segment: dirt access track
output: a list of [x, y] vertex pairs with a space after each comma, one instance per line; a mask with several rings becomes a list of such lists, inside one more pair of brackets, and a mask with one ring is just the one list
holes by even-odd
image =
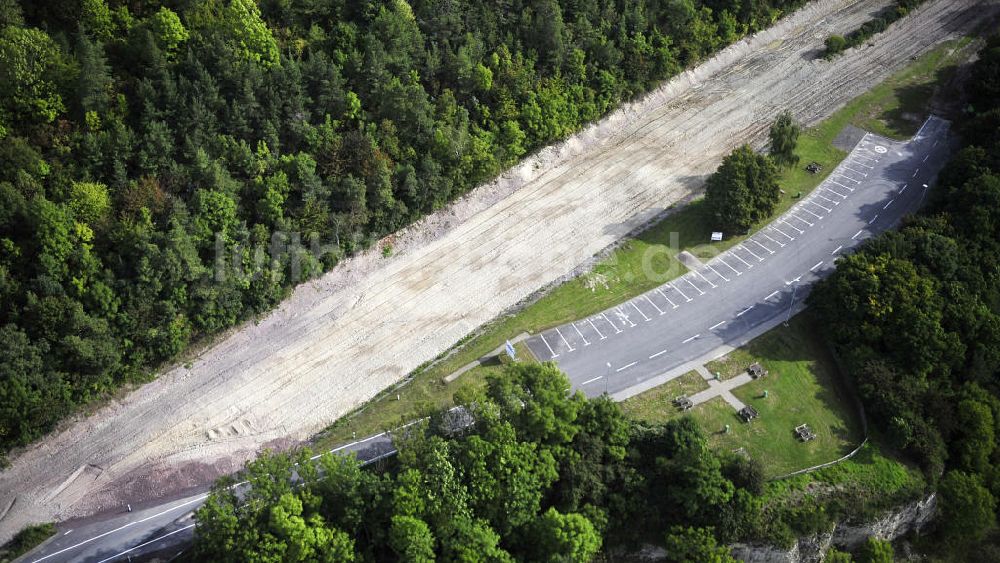
[[731, 47], [564, 143], [547, 149], [453, 205], [395, 236], [395, 256], [386, 259], [376, 250], [346, 262], [322, 278], [299, 287], [281, 307], [256, 325], [249, 324], [200, 356], [189, 368], [177, 367], [90, 417], [74, 422], [17, 455], [0, 477], [0, 542], [26, 524], [81, 516], [204, 484], [219, 474], [236, 470], [263, 446], [285, 446], [305, 439], [454, 344], [466, 334], [566, 274], [673, 203], [684, 201], [700, 190], [703, 179], [736, 144], [761, 142], [774, 116], [786, 107], [806, 125], [816, 122], [944, 40], [969, 32], [994, 6], [992, 1], [932, 0], [866, 45], [828, 62], [816, 59], [826, 35], [853, 31], [888, 1], [822, 0], [796, 12], [772, 28]]

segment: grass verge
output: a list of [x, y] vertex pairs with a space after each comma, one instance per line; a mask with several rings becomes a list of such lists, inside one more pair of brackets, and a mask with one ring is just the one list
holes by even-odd
[[55, 526], [53, 522], [25, 527], [6, 544], [0, 547], [0, 563], [6, 563], [15, 559], [39, 545], [50, 537], [55, 534]]
[[[684, 249], [701, 258], [709, 258], [738, 242], [739, 237], [708, 244], [710, 232], [703, 203], [699, 200], [675, 210], [662, 220], [636, 236], [625, 241], [596, 264], [592, 271], [558, 286], [515, 314], [503, 317], [487, 325], [475, 336], [463, 342], [446, 357], [426, 368], [416, 370], [407, 386], [387, 390], [316, 437], [316, 449], [332, 447], [358, 436], [374, 434], [427, 414], [435, 409], [450, 406], [455, 392], [463, 386], [483, 386], [490, 366], [477, 367], [450, 384], [443, 382], [444, 377], [502, 345], [504, 340], [524, 332], [536, 332], [596, 313], [654, 288], [686, 272], [686, 268], [674, 257]], [[847, 155], [833, 146], [832, 141], [846, 124], [870, 128], [881, 134], [901, 136], [912, 133], [907, 127], [909, 115], [927, 115], [930, 97], [923, 98], [913, 93], [923, 88], [944, 84], [950, 74], [945, 70], [957, 60], [952, 53], [963, 42], [955, 41], [941, 45], [867, 93], [857, 98], [816, 126], [801, 133], [796, 151], [802, 165], [815, 161], [824, 166], [821, 174], [811, 175], [800, 166], [783, 171], [780, 183], [784, 192], [774, 215], [782, 213], [794, 204], [798, 193], [807, 194]]]
[[[835, 460], [855, 448], [864, 437], [852, 400], [839, 384], [836, 364], [807, 315], [798, 315], [786, 326], [779, 326], [716, 362], [726, 366], [744, 366], [758, 361], [769, 371], [769, 375], [734, 389], [733, 394], [743, 403], [753, 406], [761, 416], [747, 425], [740, 420], [735, 410], [720, 397], [696, 406], [689, 411], [709, 437], [712, 446], [722, 451], [739, 451], [761, 461], [768, 477], [783, 475], [796, 470]], [[654, 423], [682, 414], [672, 408], [663, 390], [668, 384], [626, 400], [622, 407], [638, 420]], [[808, 442], [800, 442], [794, 434], [794, 427], [807, 423], [818, 437]]]

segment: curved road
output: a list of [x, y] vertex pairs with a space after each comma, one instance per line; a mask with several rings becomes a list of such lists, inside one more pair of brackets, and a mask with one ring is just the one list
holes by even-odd
[[555, 361], [575, 385], [591, 397], [607, 391], [619, 400], [685, 373], [691, 364], [741, 344], [799, 310], [813, 283], [833, 271], [835, 259], [863, 242], [866, 238], [888, 229], [919, 206], [929, 185], [948, 155], [948, 122], [931, 116], [911, 141], [899, 142], [867, 133], [823, 183], [786, 213], [749, 238], [706, 263], [695, 266], [688, 273], [638, 297], [590, 317], [550, 329], [528, 339], [527, 344], [537, 359]]

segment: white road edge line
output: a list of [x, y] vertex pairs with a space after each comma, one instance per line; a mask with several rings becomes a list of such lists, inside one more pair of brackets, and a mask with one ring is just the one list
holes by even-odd
[[157, 541], [189, 529], [195, 527], [197, 524], [191, 524], [184, 527], [134, 547], [102, 560], [97, 563], [104, 563], [110, 561], [135, 550], [151, 544]]
[[45, 560], [96, 540], [102, 538], [126, 528], [149, 520], [196, 502], [206, 499], [210, 495], [204, 494], [196, 498], [174, 507], [142, 519], [130, 522], [120, 527], [90, 538], [86, 540], [53, 553], [39, 559], [34, 560], [34, 563]]

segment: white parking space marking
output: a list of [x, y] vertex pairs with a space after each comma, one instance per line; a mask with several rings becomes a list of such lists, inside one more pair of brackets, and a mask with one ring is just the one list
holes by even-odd
[[814, 271], [820, 267], [823, 263], [823, 261], [821, 261], [819, 262], [810, 268], [810, 271]]
[[764, 298], [765, 301], [769, 300], [773, 297], [779, 294], [781, 292], [778, 290], [776, 290]]
[[737, 248], [740, 248], [747, 252], [752, 256], [758, 260], [761, 263], [764, 259], [751, 251], [743, 245], [741, 245]]
[[695, 269], [694, 273], [706, 282], [712, 287], [710, 288], [716, 288], [717, 286], [706, 278], [699, 272]]
[[679, 307], [668, 297], [665, 294], [660, 288], [657, 288], [657, 292], [674, 308], [675, 308]]
[[623, 320], [625, 324], [626, 322], [630, 327], [634, 327], [637, 325], [629, 319], [629, 315], [624, 311], [623, 306], [620, 305], [615, 308], [615, 313], [619, 319]]
[[596, 333], [598, 334], [601, 340], [607, 339], [606, 338], [596, 326], [591, 319], [588, 319], [588, 322]]
[[839, 246], [831, 252], [831, 255], [836, 255], [843, 247], [843, 245], [842, 245], [840, 246]]
[[639, 362], [635, 361], [628, 364], [617, 369], [616, 372], [620, 372], [633, 366], [637, 364]]
[[[766, 234], [762, 233], [760, 234], [771, 242], [776, 244], [780, 247], [784, 247], [786, 245], [783, 243], [781, 243], [772, 238]], [[772, 254], [774, 254], [774, 252], [772, 251], [768, 251]]]
[[550, 353], [552, 358], [555, 358], [559, 356], [554, 352], [554, 351], [547, 341], [547, 339], [545, 339], [544, 334], [540, 333], [539, 335], [541, 339], [548, 349]]
[[700, 337], [700, 333], [698, 334], [697, 334], [681, 342], [684, 344], [685, 344], [694, 340]]
[[[852, 156], [852, 157], [847, 161], [854, 165], [869, 169], [869, 170], [874, 168], [874, 166], [863, 163], [858, 160], [860, 158], [868, 158], [861, 155]], [[875, 159], [870, 159], [873, 160]]]
[[699, 292], [699, 295], [704, 295], [705, 292], [703, 291], [690, 281], [689, 279], [685, 278], [684, 281], [685, 281], [690, 285], [697, 291]]
[[884, 207], [883, 206], [883, 210], [887, 209], [894, 201], [894, 199], [889, 201], [888, 201]]
[[657, 357], [666, 353], [668, 352], [666, 351], [668, 350], [664, 349], [650, 356], [649, 355], [649, 359], [653, 359]]
[[730, 255], [738, 260], [742, 263], [748, 268], [746, 269], [751, 269], [752, 265], [746, 261], [737, 254], [735, 252], [731, 252]]
[[[832, 183], [842, 187], [852, 192], [855, 190], [851, 187], [836, 181], [831, 178], [831, 179], [828, 180]], [[847, 178], [848, 180], [852, 180], [853, 182], [853, 179]]]
[[[856, 184], [860, 184], [861, 181], [841, 173], [833, 174]], [[840, 184], [831, 178], [830, 181], [839, 185], [844, 185]], [[852, 190], [853, 192], [853, 188], [848, 188]], [[845, 184], [844, 187], [848, 187]]]
[[581, 385], [586, 385], [594, 382], [599, 380], [603, 378], [603, 376], [598, 376], [583, 382]]
[[861, 230], [860, 230], [851, 237], [852, 239], [853, 240], [854, 240], [863, 233], [863, 229]]
[[751, 305], [743, 310], [739, 312], [738, 312], [736, 316], [739, 317], [743, 315], [748, 312], [754, 308], [754, 305]]
[[685, 295], [679, 288], [672, 284], [667, 284], [674, 289], [683, 297], [684, 297], [687, 302], [690, 302], [692, 299]]
[[[750, 241], [748, 242], [754, 242], [752, 243], [756, 244], [772, 255], [776, 253], [765, 246], [755, 240], [751, 239], [747, 239]], [[784, 245], [779, 245], [782, 246]]]
[[574, 328], [580, 337], [584, 344], [584, 346], [588, 346], [590, 344], [589, 343], [576, 325], [576, 323], [572, 323], [573, 328]]
[[571, 352], [575, 350], [561, 332], [557, 326], [555, 329], [560, 338], [567, 347], [569, 349], [566, 351]]
[[[840, 202], [836, 200], [833, 200], [822, 195], [816, 192], [815, 196], [824, 200], [834, 205], [839, 205]], [[846, 197], [844, 196], [840, 196], [844, 199], [846, 199]]]
[[717, 275], [726, 282], [727, 282], [731, 281], [716, 270], [711, 265], [707, 265], [705, 266]]
[[850, 167], [845, 164], [844, 168], [851, 171], [852, 172], [859, 174], [863, 177], [867, 177], [868, 174]]
[[[795, 240], [794, 237], [789, 235], [775, 226], [771, 226], [770, 229], [779, 233], [790, 240], [791, 241]], [[805, 232], [793, 227], [792, 227], [800, 233]]]
[[825, 186], [822, 188], [833, 194], [843, 199], [847, 199], [848, 196], [841, 193], [829, 187]]
[[[794, 214], [789, 214], [789, 218], [790, 217], [800, 222], [805, 224], [810, 227], [814, 226], [814, 223], [812, 223]], [[787, 220], [785, 223], [788, 224]]]
[[666, 314], [664, 313], [666, 312], [662, 310], [646, 295], [642, 296], [658, 311], [660, 315]]
[[[828, 213], [832, 212], [832, 208], [828, 208], [817, 203], [814, 201], [810, 200], [806, 202], [804, 202], [817, 207]], [[824, 216], [816, 214], [809, 210], [804, 208], [803, 205], [802, 210], [811, 214], [812, 214], [818, 218], [822, 219]]]
[[616, 333], [620, 333], [623, 331], [620, 329], [612, 322], [607, 318], [606, 314], [602, 313], [601, 315], [605, 320], [607, 322], [615, 329]]
[[734, 268], [722, 259], [721, 255], [718, 259], [719, 262], [727, 267], [731, 270], [736, 273], [737, 277], [743, 274], [739, 271]]
[[634, 300], [630, 302], [635, 309], [640, 313], [647, 322], [651, 320], [637, 305]]

